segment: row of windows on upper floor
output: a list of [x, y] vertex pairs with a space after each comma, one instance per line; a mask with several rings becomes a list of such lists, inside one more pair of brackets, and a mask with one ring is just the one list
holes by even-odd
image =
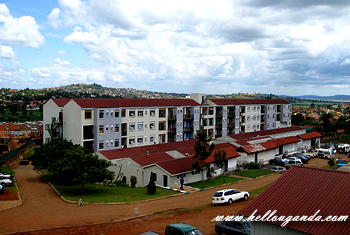
[[[155, 135], [152, 135], [148, 138], [147, 136], [143, 136], [133, 137], [128, 138], [128, 146], [132, 146], [138, 144], [150, 143], [153, 144], [155, 143]], [[120, 145], [120, 140], [118, 139], [114, 139], [116, 140], [103, 140], [99, 141], [99, 150], [103, 150], [105, 147], [124, 148], [124, 145]], [[161, 135], [159, 135], [159, 141], [162, 142], [160, 143], [165, 142], [165, 134]]]
[[[113, 116], [113, 114], [115, 118], [123, 117], [126, 117], [126, 109], [121, 109], [121, 115], [119, 109], [115, 109], [117, 110], [99, 110], [99, 118], [102, 119], [109, 116]], [[260, 106], [242, 106], [240, 111], [244, 113], [245, 112], [255, 111], [258, 112], [260, 111]], [[205, 115], [213, 115], [214, 113], [214, 107], [203, 107], [202, 110], [202, 114]], [[166, 108], [161, 108], [157, 111], [159, 111], [159, 117], [162, 118], [166, 117]], [[92, 110], [85, 110], [85, 119], [92, 119]], [[137, 113], [137, 117], [142, 117], [147, 114], [147, 110], [138, 110]], [[134, 110], [129, 110], [129, 117], [136, 117], [136, 111]], [[156, 111], [155, 109], [151, 109], [150, 111], [149, 109], [150, 115], [151, 117], [156, 115]], [[274, 110], [276, 106], [272, 105], [268, 105], [267, 108], [269, 110]], [[284, 105], [284, 108], [288, 110], [292, 106], [290, 105]], [[178, 108], [177, 111], [178, 113], [182, 113], [182, 108]], [[194, 112], [199, 112], [199, 108], [195, 108]]]

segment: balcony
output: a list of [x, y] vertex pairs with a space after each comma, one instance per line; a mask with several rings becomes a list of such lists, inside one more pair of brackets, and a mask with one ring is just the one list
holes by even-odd
[[168, 120], [171, 121], [176, 121], [176, 116], [174, 115], [168, 115]]
[[176, 128], [168, 128], [168, 132], [171, 133], [176, 133]]
[[186, 132], [193, 132], [193, 127], [184, 127], [183, 131]]
[[83, 138], [85, 140], [90, 139], [94, 139], [94, 134], [92, 133], [84, 133]]
[[184, 115], [183, 118], [185, 120], [193, 120], [194, 119], [194, 115], [188, 114], [186, 115]]

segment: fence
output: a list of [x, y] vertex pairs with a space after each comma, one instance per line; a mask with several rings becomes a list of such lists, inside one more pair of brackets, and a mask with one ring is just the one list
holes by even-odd
[[27, 148], [32, 148], [30, 147], [34, 146], [34, 141], [32, 141], [30, 142], [25, 144], [1, 156], [0, 157], [0, 161], [2, 161], [8, 164], [13, 161], [17, 160], [24, 152]]

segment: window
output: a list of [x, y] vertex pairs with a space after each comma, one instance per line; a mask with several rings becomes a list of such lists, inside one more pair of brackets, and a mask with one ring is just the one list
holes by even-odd
[[99, 118], [102, 119], [104, 118], [104, 110], [99, 110]]
[[144, 143], [143, 142], [143, 137], [138, 137], [137, 139], [137, 143], [140, 144]]
[[139, 110], [138, 113], [138, 117], [143, 117], [143, 110]]
[[150, 125], [150, 129], [153, 130], [155, 129], [155, 122], [151, 122]]
[[130, 132], [131, 131], [135, 131], [135, 124], [130, 124], [129, 127]]
[[115, 124], [115, 133], [119, 133], [119, 124]]
[[126, 117], [126, 110], [124, 109], [122, 109], [122, 117]]
[[143, 130], [143, 123], [138, 123], [138, 130], [141, 131]]
[[166, 130], [166, 125], [165, 121], [161, 121], [160, 123], [159, 121], [159, 130]]
[[155, 116], [155, 110], [150, 110], [150, 116]]
[[115, 139], [114, 143], [114, 147], [118, 148], [119, 146], [119, 139]]
[[214, 107], [209, 107], [209, 115], [213, 115], [214, 113]]
[[150, 141], [151, 143], [154, 142], [154, 136], [150, 136]]
[[104, 149], [104, 142], [100, 142], [99, 145], [99, 149]]
[[159, 111], [159, 117], [162, 118], [166, 117], [166, 109], [164, 108], [160, 108]]
[[151, 176], [155, 182], [156, 180], [157, 182], [157, 174], [152, 172], [151, 171]]
[[135, 111], [129, 111], [129, 116], [131, 117], [135, 117]]
[[119, 118], [119, 114], [120, 116], [119, 110], [115, 110], [115, 118]]
[[135, 143], [135, 138], [133, 137], [132, 136], [129, 140], [129, 144], [132, 145], [136, 144]]
[[106, 133], [109, 129], [109, 126], [107, 124], [106, 127]]
[[85, 110], [85, 119], [92, 119], [92, 110]]
[[104, 126], [103, 125], [99, 125], [99, 134], [103, 134], [104, 132]]

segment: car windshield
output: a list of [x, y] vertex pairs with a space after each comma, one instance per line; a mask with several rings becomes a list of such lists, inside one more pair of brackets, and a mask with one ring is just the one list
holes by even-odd
[[214, 195], [214, 197], [221, 197], [223, 194], [223, 192], [216, 192]]
[[196, 230], [189, 231], [184, 234], [186, 235], [203, 235], [203, 234], [200, 230], [196, 229]]
[[244, 223], [245, 227], [249, 230], [251, 230], [251, 224], [249, 223]]

